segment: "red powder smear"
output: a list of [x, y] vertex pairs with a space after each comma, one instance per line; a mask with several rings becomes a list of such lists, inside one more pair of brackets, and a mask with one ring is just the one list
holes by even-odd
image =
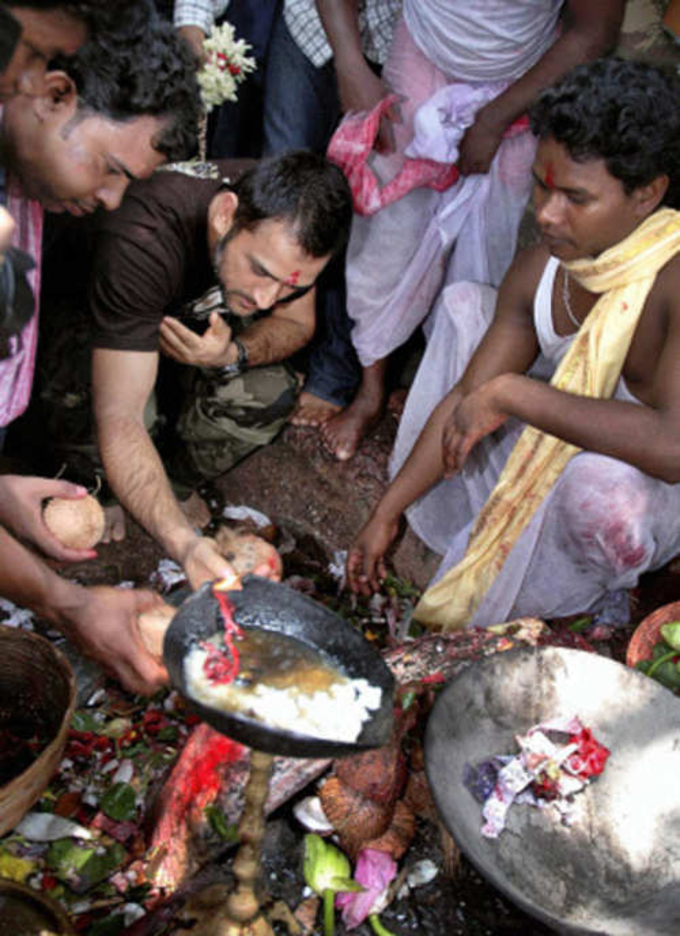
[[166, 854], [154, 878], [162, 886], [177, 887], [189, 870], [189, 844], [203, 817], [203, 809], [215, 800], [220, 790], [230, 786], [229, 778], [242, 780], [243, 766], [247, 759], [247, 749], [237, 742], [220, 734], [203, 722], [197, 726], [191, 734], [157, 800], [154, 809], [156, 819], [150, 843], [150, 853], [162, 850]]
[[296, 270], [287, 277], [284, 281], [284, 285], [291, 286], [297, 286], [299, 280], [300, 272]]
[[203, 665], [203, 672], [207, 680], [214, 685], [230, 684], [237, 676], [240, 666], [240, 657], [234, 642], [236, 638], [244, 636], [244, 632], [233, 619], [234, 607], [224, 592], [217, 587], [213, 587], [213, 594], [219, 603], [224, 623], [224, 641], [227, 653], [220, 650], [213, 644], [205, 641], [200, 642], [199, 646], [206, 651], [207, 657]]
[[547, 168], [545, 179], [545, 183], [546, 187], [550, 190], [554, 190], [555, 186], [554, 179], [554, 172], [552, 163], [550, 163]]

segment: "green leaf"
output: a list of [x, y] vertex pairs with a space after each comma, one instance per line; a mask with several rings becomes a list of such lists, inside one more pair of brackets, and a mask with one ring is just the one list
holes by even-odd
[[669, 648], [664, 641], [660, 641], [654, 645], [652, 649], [652, 660], [655, 661], [659, 659], [665, 655], [669, 652]]
[[585, 631], [589, 627], [592, 622], [592, 616], [584, 616], [572, 622], [568, 626], [569, 630], [575, 633], [579, 633]]
[[409, 690], [403, 694], [401, 703], [403, 711], [407, 711], [415, 701], [417, 697], [417, 693], [413, 690]]
[[120, 782], [112, 785], [101, 798], [100, 806], [102, 810], [108, 817], [117, 821], [125, 821], [134, 819], [137, 813], [136, 794], [133, 788], [128, 784]]
[[305, 835], [304, 842], [304, 861], [303, 865], [305, 881], [319, 896], [323, 896], [325, 891], [336, 891], [335, 881], [342, 881], [351, 880], [351, 873], [349, 860], [340, 850], [314, 833]]
[[405, 580], [388, 573], [385, 577], [382, 583], [383, 588], [392, 592], [399, 598], [416, 599], [420, 597], [421, 591], [414, 586], [409, 582]]
[[156, 737], [159, 741], [168, 742], [173, 742], [177, 740], [179, 732], [176, 726], [169, 725], [159, 730]]
[[661, 627], [660, 630], [661, 635], [668, 646], [676, 650], [680, 651], [680, 622], [674, 621], [666, 624]]
[[123, 748], [119, 751], [119, 757], [131, 759], [149, 752], [149, 747], [144, 743], [139, 743]]
[[74, 839], [60, 839], [50, 844], [47, 855], [47, 863], [56, 876], [78, 893], [82, 893], [104, 880], [122, 865], [127, 856], [125, 849], [118, 843], [114, 843], [101, 853], [96, 845], [83, 845]]
[[660, 664], [654, 672], [649, 674], [656, 680], [667, 688], [673, 690], [680, 689], [680, 672], [674, 663], [669, 660]]
[[74, 711], [71, 723], [71, 727], [75, 730], [83, 732], [100, 732], [102, 726], [92, 713], [82, 709]]
[[211, 828], [222, 840], [232, 843], [238, 841], [238, 831], [236, 825], [228, 822], [225, 814], [221, 808], [213, 804], [205, 807], [204, 812]]
[[24, 883], [31, 874], [37, 869], [37, 862], [24, 858], [15, 856], [8, 852], [2, 851], [0, 854], [0, 876], [4, 879], [8, 879], [15, 882]]

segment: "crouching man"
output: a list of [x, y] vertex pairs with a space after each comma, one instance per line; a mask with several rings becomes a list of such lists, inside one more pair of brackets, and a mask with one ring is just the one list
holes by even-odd
[[402, 511], [420, 537], [445, 558], [440, 571], [415, 611], [418, 618], [438, 629], [488, 625], [523, 615], [554, 617], [585, 611], [605, 613], [624, 624], [627, 594], [642, 572], [661, 566], [680, 551], [680, 214], [680, 88], [677, 77], [647, 64], [609, 59], [578, 68], [538, 99], [530, 114], [539, 143], [533, 167], [535, 211], [543, 242], [519, 255], [497, 291], [466, 282], [448, 288], [438, 304], [434, 330], [408, 399], [393, 456], [393, 481], [348, 553], [348, 575], [353, 588], [364, 592], [376, 587]]
[[131, 187], [119, 212], [105, 221], [97, 236], [90, 303], [94, 321], [93, 392], [100, 452], [109, 483], [124, 506], [183, 568], [193, 586], [230, 573], [211, 539], [198, 536], [184, 516], [149, 431], [148, 406], [156, 384], [160, 352], [191, 369], [184, 374], [177, 429], [182, 448], [168, 470], [179, 482], [217, 477], [256, 448], [273, 440], [293, 408], [297, 390], [295, 374], [286, 362], [312, 338], [315, 322], [315, 282], [331, 257], [345, 244], [351, 217], [351, 196], [342, 172], [323, 158], [303, 151], [261, 160], [234, 180], [225, 180], [216, 164], [175, 166]]

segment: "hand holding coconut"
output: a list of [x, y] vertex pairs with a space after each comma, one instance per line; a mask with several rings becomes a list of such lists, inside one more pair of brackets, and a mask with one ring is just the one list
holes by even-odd
[[141, 694], [151, 694], [168, 682], [168, 674], [161, 662], [154, 644], [152, 653], [140, 630], [140, 619], [147, 615], [159, 612], [166, 628], [170, 620], [162, 614], [168, 607], [160, 596], [150, 591], [109, 587], [80, 588], [77, 605], [69, 609], [69, 621], [60, 628], [84, 653], [97, 661], [129, 690]]
[[[93, 546], [100, 540], [104, 530], [104, 515], [101, 507], [83, 486], [64, 481], [14, 475], [0, 476], [0, 522], [21, 539], [35, 546], [45, 554], [53, 558], [64, 561], [82, 561], [96, 556]], [[43, 504], [46, 499], [49, 503], [43, 512]]]
[[209, 537], [194, 536], [183, 552], [179, 554], [179, 561], [184, 569], [191, 587], [197, 589], [203, 582], [226, 579], [231, 580], [236, 576], [231, 564], [221, 555], [214, 540]]

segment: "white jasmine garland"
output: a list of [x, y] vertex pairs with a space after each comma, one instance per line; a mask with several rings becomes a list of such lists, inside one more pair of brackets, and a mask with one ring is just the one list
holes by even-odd
[[243, 81], [248, 73], [256, 70], [256, 61], [245, 54], [252, 47], [243, 39], [235, 39], [235, 29], [230, 23], [226, 22], [219, 26], [214, 26], [204, 43], [204, 48], [209, 58], [199, 71], [197, 76], [203, 104], [208, 113], [215, 107], [226, 101], [235, 101], [237, 97], [237, 85]]

